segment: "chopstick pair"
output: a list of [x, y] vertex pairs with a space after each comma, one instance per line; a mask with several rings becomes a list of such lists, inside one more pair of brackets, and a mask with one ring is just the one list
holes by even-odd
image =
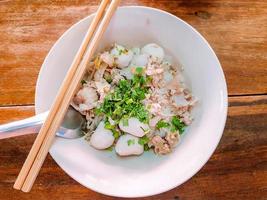
[[120, 0], [112, 0], [108, 7], [109, 0], [102, 0], [102, 1], [92, 22], [80, 47], [64, 80], [62, 85], [50, 110], [50, 112], [41, 129], [35, 141], [21, 170], [13, 187], [24, 192], [28, 192], [30, 191], [44, 161], [55, 136], [55, 134], [63, 119], [72, 98], [86, 70], [87, 63], [90, 61], [115, 11], [119, 4]]

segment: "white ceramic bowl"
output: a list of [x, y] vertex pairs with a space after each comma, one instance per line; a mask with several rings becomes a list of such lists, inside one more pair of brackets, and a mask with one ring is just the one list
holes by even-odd
[[[167, 156], [157, 156], [150, 152], [138, 157], [120, 158], [113, 152], [94, 150], [83, 138], [72, 140], [57, 138], [52, 146], [50, 153], [61, 168], [74, 179], [86, 187], [98, 192], [112, 196], [127, 197], [142, 197], [157, 194], [171, 189], [183, 183], [195, 174], [208, 160], [218, 144], [223, 132], [227, 113], [227, 90], [224, 75], [217, 57], [208, 43], [195, 29], [180, 19], [164, 11], [145, 7], [120, 7], [112, 20], [99, 48], [100, 49], [115, 42], [130, 46], [140, 46], [146, 43], [155, 42], [171, 53], [174, 59], [180, 61], [184, 68], [186, 76], [191, 86], [193, 93], [200, 101], [193, 114], [195, 119], [193, 123], [186, 131], [180, 144], [173, 153]], [[48, 110], [69, 67], [91, 21], [94, 16], [91, 15], [72, 26], [55, 44], [47, 56], [42, 66], [37, 83], [36, 94], [36, 112], [39, 113]]]

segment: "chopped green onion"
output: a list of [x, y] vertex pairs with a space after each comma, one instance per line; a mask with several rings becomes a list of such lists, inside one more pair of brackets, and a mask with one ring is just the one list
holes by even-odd
[[163, 122], [165, 121], [161, 120], [157, 122], [156, 127], [156, 128], [160, 129], [161, 128], [166, 128], [170, 126], [171, 125], [167, 122]]
[[110, 74], [106, 72], [104, 74], [104, 79], [109, 83], [113, 82], [112, 81], [112, 78]]
[[83, 85], [87, 83], [87, 81], [83, 79], [82, 81], [81, 79], [81, 84]]
[[133, 139], [129, 139], [127, 142], [128, 146], [135, 144], [135, 140]]
[[129, 124], [128, 123], [128, 119], [127, 118], [123, 118], [122, 120], [123, 126], [128, 126]]
[[108, 151], [113, 151], [113, 147], [112, 146], [106, 149]]
[[128, 99], [127, 101], [126, 99], [126, 104], [130, 104], [134, 102], [133, 99]]
[[171, 122], [172, 126], [171, 131], [173, 132], [178, 130], [181, 135], [184, 131], [186, 126], [184, 122], [183, 122], [176, 116], [175, 116], [173, 117], [172, 118]]
[[144, 129], [144, 128], [140, 126], [140, 127], [146, 135], [148, 133], [150, 132], [150, 129]]
[[150, 149], [150, 148], [147, 143], [146, 145], [145, 143], [144, 147], [144, 151], [149, 151]]
[[144, 69], [141, 67], [136, 67], [135, 69], [135, 73], [138, 74], [142, 74]]
[[112, 130], [113, 136], [115, 139], [119, 138], [120, 134], [120, 132], [116, 130]]
[[144, 136], [140, 138], [139, 138], [138, 142], [140, 145], [144, 145], [148, 143], [149, 141], [149, 139], [146, 135]]
[[109, 122], [105, 122], [105, 124], [104, 128], [109, 130], [113, 130], [115, 127], [115, 126], [110, 124]]

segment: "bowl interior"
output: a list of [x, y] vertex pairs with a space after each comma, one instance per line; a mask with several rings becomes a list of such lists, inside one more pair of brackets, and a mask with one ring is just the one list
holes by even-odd
[[[155, 42], [162, 46], [172, 58], [183, 66], [185, 75], [195, 96], [200, 100], [193, 114], [195, 119], [192, 125], [188, 127], [179, 145], [173, 153], [167, 156], [157, 156], [150, 152], [138, 157], [120, 158], [113, 152], [94, 150], [83, 138], [71, 140], [56, 138], [51, 148], [50, 153], [57, 163], [72, 177], [83, 185], [96, 191], [113, 196], [128, 197], [136, 197], [152, 195], [166, 191], [181, 184], [195, 174], [207, 161], [216, 147], [221, 137], [225, 122], [227, 110], [227, 91], [224, 76], [217, 57], [206, 41], [198, 32], [185, 22], [165, 12], [151, 8], [139, 7], [120, 7], [114, 16], [102, 40], [99, 51], [115, 42], [128, 46], [141, 46], [146, 43]], [[38, 79], [36, 91], [36, 112], [40, 113], [49, 109], [56, 94], [92, 19], [91, 15], [71, 27], [56, 43], [50, 51], [44, 62]]]

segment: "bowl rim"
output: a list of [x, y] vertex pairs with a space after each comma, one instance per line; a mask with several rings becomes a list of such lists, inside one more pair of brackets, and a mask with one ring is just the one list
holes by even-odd
[[[220, 134], [216, 143], [212, 149], [207, 156], [206, 160], [201, 163], [193, 172], [190, 176], [185, 177], [183, 182], [170, 185], [170, 184], [166, 187], [159, 188], [156, 192], [137, 195], [130, 195], [111, 193], [99, 190], [98, 188], [90, 186], [90, 187], [86, 185], [79, 180], [74, 177], [54, 158], [52, 153], [49, 152], [52, 158], [63, 171], [80, 184], [89, 189], [102, 194], [115, 197], [131, 198], [135, 198], [146, 197], [163, 193], [173, 189], [183, 184], [190, 179], [199, 172], [201, 168], [205, 165], [213, 154], [217, 147], [223, 135], [224, 129], [226, 122], [228, 110], [228, 94], [226, 81], [224, 73], [218, 58], [212, 48], [208, 42], [195, 28], [185, 21], [174, 15], [166, 11], [156, 8], [144, 6], [137, 6], [121, 6], [117, 9], [137, 9], [148, 10], [157, 12], [161, 14], [167, 15], [183, 23], [189, 27], [194, 33], [198, 35], [209, 49], [218, 63], [219, 70], [222, 76], [222, 80], [223, 82], [222, 87], [223, 93], [222, 97], [223, 103], [223, 118], [222, 122], [218, 128], [218, 134]], [[36, 84], [35, 101], [35, 113], [38, 114], [41, 112], [38, 107], [36, 102], [37, 96], [37, 90], [39, 87], [41, 74], [43, 74], [45, 64], [52, 53], [58, 44], [68, 33], [73, 27], [77, 26], [95, 15], [95, 12], [74, 23], [70, 26], [57, 40], [53, 45], [46, 56], [39, 72], [38, 77]]]

